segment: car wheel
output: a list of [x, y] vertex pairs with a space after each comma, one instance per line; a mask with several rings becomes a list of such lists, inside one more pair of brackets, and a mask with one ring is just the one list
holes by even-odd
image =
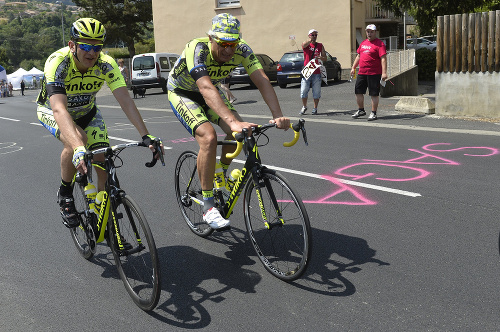
[[285, 89], [287, 86], [287, 84], [279, 84], [279, 87], [283, 89]]
[[334, 79], [335, 82], [337, 82], [341, 81], [342, 74], [342, 70], [339, 66], [338, 72], [337, 70], [337, 75]]

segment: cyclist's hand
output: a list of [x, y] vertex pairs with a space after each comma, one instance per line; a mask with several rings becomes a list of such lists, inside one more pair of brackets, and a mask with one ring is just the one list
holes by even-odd
[[285, 117], [281, 117], [268, 121], [271, 123], [275, 123], [277, 128], [287, 130], [290, 128], [290, 119]]
[[[155, 136], [151, 135], [147, 134], [149, 135], [145, 135], [142, 137], [143, 141], [144, 144], [149, 147], [152, 152], [155, 152], [155, 149], [153, 145], [153, 141], [157, 138]], [[160, 148], [163, 155], [164, 153], [164, 147], [161, 140], [160, 141]], [[155, 156], [156, 159], [159, 159], [160, 157], [158, 153], [156, 153]]]
[[73, 164], [79, 173], [83, 174], [87, 174], [87, 170], [84, 159], [85, 158], [86, 148], [83, 146], [79, 146], [74, 149], [74, 151], [72, 161]]
[[232, 132], [236, 132], [241, 133], [245, 128], [248, 129], [248, 136], [251, 136], [252, 132], [252, 127], [258, 127], [258, 125], [254, 123], [245, 122], [241, 122], [237, 121], [239, 122], [234, 122], [230, 127]]

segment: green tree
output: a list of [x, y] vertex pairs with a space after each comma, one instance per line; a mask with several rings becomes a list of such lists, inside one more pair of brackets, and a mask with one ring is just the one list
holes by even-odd
[[131, 57], [135, 55], [135, 44], [138, 42], [143, 42], [148, 31], [152, 31], [152, 0], [73, 0], [75, 4], [85, 9], [85, 15], [95, 18], [102, 22], [105, 26], [107, 33], [106, 44], [113, 44], [122, 41], [127, 45]]
[[422, 0], [378, 0], [378, 2], [382, 7], [382, 8], [390, 10], [397, 14], [402, 15], [405, 11], [415, 19], [418, 23], [419, 29], [422, 34], [430, 34], [435, 32], [437, 16], [468, 13], [475, 12], [481, 7], [487, 4], [498, 3], [498, 0]]

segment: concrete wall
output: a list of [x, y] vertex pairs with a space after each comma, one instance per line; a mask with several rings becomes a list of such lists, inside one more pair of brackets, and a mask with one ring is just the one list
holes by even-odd
[[392, 77], [388, 77], [391, 82], [387, 82], [385, 87], [381, 87], [380, 93], [381, 97], [402, 96], [416, 96], [418, 93], [418, 66], [415, 65], [411, 68], [404, 71]]
[[436, 72], [435, 77], [436, 109], [435, 111], [436, 115], [496, 118], [500, 118], [500, 73], [496, 72], [490, 73], [440, 73]]

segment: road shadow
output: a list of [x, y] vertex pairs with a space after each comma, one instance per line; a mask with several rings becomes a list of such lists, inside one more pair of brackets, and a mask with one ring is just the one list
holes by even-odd
[[[150, 315], [167, 324], [185, 329], [201, 329], [210, 325], [212, 318], [204, 303], [219, 303], [225, 300], [227, 296], [233, 296], [235, 291], [243, 293], [256, 293], [256, 284], [274, 277], [264, 271], [264, 266], [253, 267], [251, 271], [248, 267], [261, 264], [247, 239], [245, 230], [232, 227], [231, 232], [215, 233], [205, 240], [226, 246], [225, 257], [215, 256], [188, 246], [171, 246], [158, 249], [162, 276], [162, 297], [158, 306]], [[379, 266], [390, 265], [375, 258], [376, 251], [368, 246], [367, 240], [321, 230], [314, 229], [312, 256], [307, 270], [303, 277], [289, 284], [306, 291], [327, 296], [349, 296], [355, 293], [356, 287], [348, 278], [348, 274], [361, 272], [364, 264], [374, 263]], [[260, 272], [252, 271], [256, 269]]]

